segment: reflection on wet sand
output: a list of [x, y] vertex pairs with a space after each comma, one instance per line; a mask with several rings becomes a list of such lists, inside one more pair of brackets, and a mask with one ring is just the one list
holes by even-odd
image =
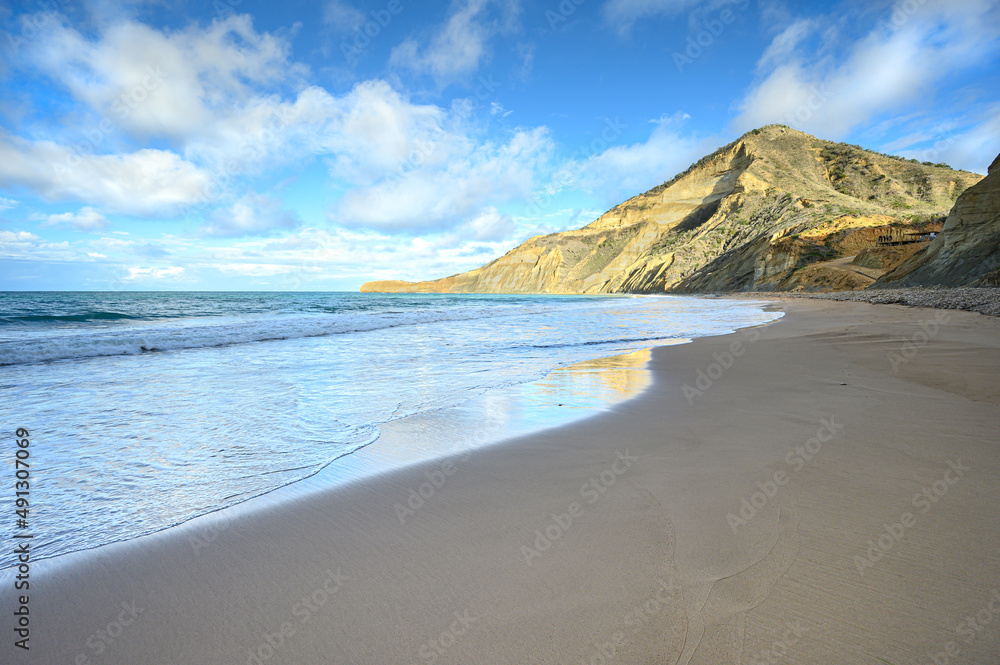
[[[586, 361], [555, 369], [544, 378], [531, 382], [491, 390], [462, 404], [380, 425], [381, 435], [375, 443], [333, 463], [322, 472], [304, 483], [324, 486], [451, 454], [469, 455], [477, 447], [557, 426], [607, 409], [639, 393], [651, 384], [651, 375], [647, 368], [651, 350], [643, 349], [631, 353]], [[688, 340], [677, 340], [672, 343], [682, 343]]]

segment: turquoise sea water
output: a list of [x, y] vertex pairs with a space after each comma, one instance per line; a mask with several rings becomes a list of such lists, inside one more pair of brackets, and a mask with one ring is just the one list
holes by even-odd
[[[299, 480], [378, 440], [384, 424], [464, 404], [475, 397], [543, 378], [553, 369], [584, 360], [612, 356], [676, 340], [721, 333], [775, 319], [757, 303], [678, 297], [623, 297], [314, 293], [16, 293], [0, 293], [0, 411], [7, 429], [27, 428], [32, 438], [31, 518], [36, 556], [48, 556], [93, 547], [155, 531]], [[13, 514], [11, 492], [0, 499]], [[12, 556], [3, 556], [0, 568], [11, 566]], [[406, 449], [392, 451], [394, 458], [406, 458]], [[12, 531], [9, 519], [0, 528]]]

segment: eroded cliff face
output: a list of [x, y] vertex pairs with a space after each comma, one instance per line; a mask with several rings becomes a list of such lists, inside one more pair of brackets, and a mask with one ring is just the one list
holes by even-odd
[[880, 235], [902, 234], [925, 228], [949, 209], [957, 195], [982, 177], [944, 167], [921, 165], [818, 139], [786, 127], [772, 126], [753, 131], [698, 162], [673, 180], [618, 205], [584, 228], [533, 238], [479, 269], [428, 282], [379, 281], [363, 285], [362, 292], [637, 293], [766, 289], [857, 288], [868, 285], [888, 269], [832, 265], [871, 246]]
[[995, 286], [1000, 276], [1000, 154], [990, 166], [986, 177], [961, 195], [945, 221], [943, 233], [933, 240], [924, 251], [917, 253], [879, 280], [877, 286], [917, 286], [940, 285], [952, 286], [971, 285]]

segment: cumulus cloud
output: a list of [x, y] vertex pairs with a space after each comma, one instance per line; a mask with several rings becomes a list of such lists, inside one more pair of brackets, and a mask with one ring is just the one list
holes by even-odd
[[126, 266], [126, 273], [123, 278], [126, 281], [172, 281], [183, 276], [185, 271], [184, 267], [169, 267], [163, 268], [131, 266]]
[[32, 233], [21, 231], [0, 231], [0, 243], [6, 245], [11, 244], [35, 242], [40, 240], [40, 238]]
[[214, 211], [210, 216], [208, 222], [200, 229], [206, 236], [227, 237], [235, 237], [251, 235], [266, 235], [276, 231], [292, 229], [300, 225], [301, 221], [297, 213], [285, 209], [280, 200], [264, 195], [249, 192], [227, 209]]
[[[47, 20], [39, 37], [18, 51], [19, 66], [29, 67], [61, 85], [78, 103], [74, 123], [58, 122], [45, 131], [39, 122], [29, 139], [0, 132], [0, 186], [22, 185], [48, 200], [75, 200], [107, 209], [151, 216], [172, 216], [183, 206], [232, 194], [232, 181], [255, 173], [266, 164], [273, 167], [295, 159], [308, 150], [304, 136], [329, 97], [325, 91], [299, 84], [307, 68], [289, 61], [286, 40], [254, 30], [249, 16], [232, 15], [203, 27], [194, 24], [177, 31], [160, 31], [128, 18], [104, 23], [97, 32], [84, 34], [60, 20]], [[302, 88], [287, 102], [277, 93], [288, 86]], [[128, 145], [147, 146], [157, 138], [165, 142], [161, 147], [129, 150]]]
[[347, 192], [331, 216], [331, 220], [345, 226], [360, 226], [389, 231], [414, 232], [445, 229], [457, 225], [463, 219], [478, 214], [484, 207], [527, 196], [531, 191], [536, 171], [551, 152], [552, 144], [546, 129], [515, 131], [505, 143], [475, 142], [459, 134], [444, 134], [439, 137], [428, 136], [424, 145], [424, 163], [391, 173], [372, 185], [357, 187]]
[[51, 243], [30, 232], [22, 231], [0, 231], [0, 256], [8, 259], [37, 261], [56, 260], [69, 262], [78, 260], [82, 258], [79, 252], [72, 251], [68, 242]]
[[104, 216], [92, 207], [86, 206], [75, 212], [69, 212], [65, 213], [48, 215], [43, 223], [47, 226], [62, 225], [66, 224], [72, 226], [75, 230], [87, 232], [93, 232], [101, 230], [105, 228], [109, 225]]
[[[99, 210], [155, 217], [177, 217], [195, 204], [209, 204], [201, 234], [232, 238], [292, 229], [301, 221], [272, 198], [244, 193], [255, 176], [282, 166], [319, 159], [328, 166], [332, 188], [347, 191], [331, 212], [331, 220], [345, 226], [411, 232], [454, 229], [500, 204], [531, 192], [536, 173], [553, 149], [546, 128], [522, 128], [488, 139], [465, 104], [446, 108], [414, 102], [382, 80], [361, 82], [342, 95], [303, 82], [305, 69], [288, 60], [289, 45], [281, 38], [255, 31], [248, 16], [231, 15], [206, 26], [191, 25], [174, 31], [159, 31], [130, 19], [109, 23], [93, 33], [82, 33], [64, 23], [52, 21], [45, 36], [25, 51], [26, 63], [63, 86], [92, 118], [79, 128], [54, 126], [46, 138], [13, 136], [0, 131], [0, 186], [23, 186], [49, 201], [76, 201]], [[486, 41], [495, 34], [517, 29], [518, 0], [456, 0], [444, 25], [420, 49], [411, 65], [437, 76], [451, 76], [474, 69], [485, 55]], [[328, 2], [327, 17], [356, 20], [348, 0]], [[153, 138], [161, 139], [157, 148], [129, 149], [125, 146], [148, 146]], [[484, 109], [502, 115], [509, 111], [498, 106]], [[89, 223], [76, 218], [78, 229]]]
[[808, 132], [831, 138], [840, 138], [882, 113], [894, 113], [933, 90], [938, 84], [959, 71], [976, 66], [996, 54], [1000, 27], [1000, 5], [983, 0], [955, 3], [948, 0], [928, 0], [922, 3], [899, 1], [879, 24], [858, 40], [840, 44], [830, 32], [821, 40], [808, 40], [819, 28], [819, 21], [798, 21], [777, 35], [758, 63], [759, 78], [739, 105], [739, 115], [734, 123], [738, 132], [772, 122], [785, 123]]
[[501, 214], [495, 207], [487, 207], [477, 216], [466, 224], [463, 228], [463, 237], [470, 237], [479, 241], [491, 241], [508, 239], [515, 230], [513, 219], [508, 215]]
[[399, 170], [440, 163], [458, 150], [463, 150], [466, 139], [446, 132], [444, 126], [448, 119], [445, 111], [437, 106], [412, 104], [384, 81], [370, 81], [356, 85], [344, 98], [328, 100], [326, 125], [315, 139], [323, 151], [330, 155], [331, 173], [355, 183], [366, 184]]
[[600, 193], [606, 203], [613, 203], [660, 184], [685, 168], [715, 147], [709, 140], [697, 138], [682, 130], [683, 124], [690, 118], [686, 114], [678, 113], [651, 121], [653, 126], [648, 138], [644, 141], [630, 144], [614, 144], [614, 140], [596, 144], [602, 148], [583, 158], [570, 162], [558, 176], [566, 183], [577, 185], [591, 191]]
[[7, 187], [18, 185], [27, 187], [46, 200], [76, 200], [127, 213], [154, 215], [197, 201], [211, 181], [204, 171], [170, 151], [146, 149], [119, 155], [82, 155], [52, 141], [30, 141], [0, 132], [0, 186]]
[[[390, 56], [390, 65], [430, 75], [441, 81], [453, 79], [476, 71], [487, 54], [487, 43], [491, 37], [499, 32], [509, 32], [517, 29], [517, 18], [520, 12], [519, 1], [492, 2], [488, 0], [456, 0], [444, 25], [433, 34], [426, 45], [421, 45], [415, 38], [408, 38], [394, 48]], [[501, 16], [499, 21], [492, 20], [489, 13], [490, 5], [499, 5]]]
[[255, 31], [248, 15], [232, 15], [202, 28], [196, 25], [172, 33], [162, 32], [130, 19], [108, 25], [98, 37], [85, 36], [67, 24], [49, 21], [43, 34], [24, 50], [27, 60], [62, 86], [104, 120], [137, 138], [166, 137], [180, 144], [213, 128], [220, 117], [239, 115], [247, 101], [254, 99], [257, 88], [297, 81], [306, 71], [288, 60], [289, 45], [281, 38]]
[[[325, 280], [357, 280], [360, 266], [370, 279], [428, 279], [472, 269], [494, 258], [508, 247], [503, 242], [471, 241], [455, 232], [432, 234], [402, 242], [394, 236], [376, 230], [332, 228], [327, 229], [303, 228], [284, 237], [271, 239], [247, 239], [216, 250], [213, 256], [199, 257], [199, 265], [212, 267], [228, 274], [241, 274], [257, 277], [271, 277], [268, 283], [276, 288], [295, 289], [326, 283]], [[267, 256], [267, 263], [262, 263], [261, 256]], [[493, 217], [487, 210], [486, 217]]]

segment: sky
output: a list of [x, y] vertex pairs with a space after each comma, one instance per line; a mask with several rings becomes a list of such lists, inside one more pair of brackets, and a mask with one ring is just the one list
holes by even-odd
[[0, 4], [0, 290], [262, 290], [355, 291], [366, 280], [438, 278], [480, 266], [532, 236], [585, 226], [613, 206], [669, 179], [702, 156], [758, 126], [779, 122], [826, 139], [983, 173], [1000, 151], [1000, 1], [921, 0], [809, 3], [790, 0], [282, 0], [37, 0]]

